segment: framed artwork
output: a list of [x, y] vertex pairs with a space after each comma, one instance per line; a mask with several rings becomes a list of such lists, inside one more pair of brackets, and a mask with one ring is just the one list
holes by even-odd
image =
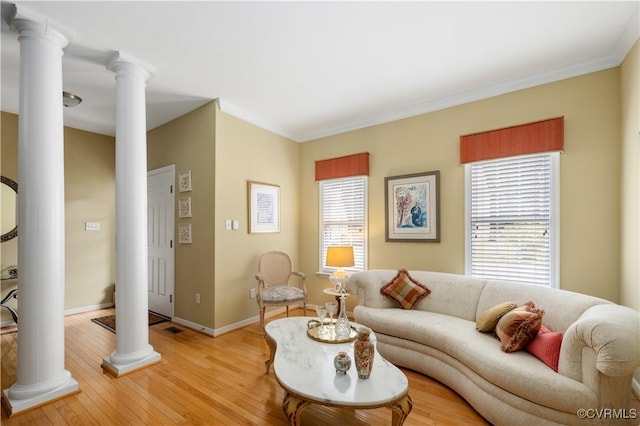
[[257, 182], [248, 181], [249, 232], [250, 233], [261, 233], [280, 232], [280, 186]]
[[180, 198], [179, 201], [179, 217], [182, 218], [188, 218], [192, 217], [191, 204], [191, 197], [187, 197], [185, 198]]
[[179, 243], [184, 244], [191, 244], [192, 242], [191, 231], [191, 224], [189, 223], [180, 223], [179, 226]]
[[428, 172], [389, 177], [385, 177], [385, 215], [386, 221], [385, 240], [389, 242], [440, 242], [439, 199], [439, 171]]
[[187, 170], [179, 172], [178, 183], [178, 191], [180, 192], [184, 192], [191, 191], [192, 189], [191, 170]]

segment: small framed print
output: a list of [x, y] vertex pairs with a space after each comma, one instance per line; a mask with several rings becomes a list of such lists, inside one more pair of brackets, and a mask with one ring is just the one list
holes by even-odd
[[250, 181], [248, 182], [249, 208], [249, 233], [263, 233], [280, 232], [280, 186]]
[[180, 223], [179, 226], [179, 243], [184, 244], [191, 244], [192, 242], [191, 231], [191, 224], [189, 223]]
[[439, 171], [421, 173], [389, 177], [385, 177], [385, 184], [386, 242], [440, 242], [439, 193]]
[[182, 218], [191, 218], [192, 216], [191, 203], [191, 197], [187, 197], [185, 198], [180, 198], [179, 201], [179, 217]]
[[192, 190], [191, 170], [184, 170], [186, 171], [182, 171], [179, 173], [178, 182], [178, 188], [179, 192], [187, 192]]

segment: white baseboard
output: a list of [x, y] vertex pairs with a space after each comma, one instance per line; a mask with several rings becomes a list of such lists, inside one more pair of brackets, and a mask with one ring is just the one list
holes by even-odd
[[[227, 326], [215, 329], [214, 329], [177, 317], [172, 318], [172, 321], [176, 323], [212, 336], [216, 337], [252, 324], [259, 322], [259, 316], [254, 316], [239, 322], [231, 324]], [[265, 319], [286, 312], [286, 308], [281, 308], [266, 312]]]
[[[64, 311], [64, 316], [77, 314], [97, 310], [112, 307], [115, 305], [111, 302], [109, 303], [105, 303], [77, 308], [69, 309]], [[13, 320], [6, 321], [0, 322], [0, 327], [5, 327], [17, 325]]]
[[632, 391], [638, 400], [640, 400], [640, 384], [634, 377], [632, 380]]
[[[177, 317], [173, 317], [172, 321], [176, 323], [214, 337], [216, 337], [227, 333], [259, 322], [259, 315], [257, 315], [235, 323], [223, 327], [214, 329]], [[279, 308], [267, 311], [265, 315], [265, 319], [282, 314], [286, 313], [286, 307]], [[315, 316], [315, 305], [307, 305], [307, 315], [311, 316]]]
[[64, 311], [64, 316], [77, 314], [96, 310], [112, 307], [114, 306], [114, 302], [107, 302], [109, 303], [104, 303], [95, 305], [85, 306], [85, 307], [69, 309]]

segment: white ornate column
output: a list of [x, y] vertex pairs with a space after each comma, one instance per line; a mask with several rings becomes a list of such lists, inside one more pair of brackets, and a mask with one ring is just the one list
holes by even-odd
[[160, 356], [149, 343], [148, 324], [148, 297], [147, 292], [148, 280], [147, 175], [146, 116], [145, 93], [146, 83], [153, 74], [150, 68], [117, 52], [106, 64], [106, 68], [116, 73], [116, 350], [103, 360], [103, 368], [117, 376], [142, 368], [160, 361]]
[[17, 381], [2, 393], [11, 415], [79, 391], [79, 385], [65, 368], [64, 310], [65, 278], [65, 219], [63, 110], [62, 97], [62, 50], [69, 42], [67, 37], [53, 28], [50, 22], [38, 22], [21, 17], [12, 19], [12, 26], [19, 31], [20, 53], [20, 88], [18, 160], [20, 192], [18, 199], [19, 243], [18, 252], [19, 273], [18, 288], [19, 331], [17, 337]]

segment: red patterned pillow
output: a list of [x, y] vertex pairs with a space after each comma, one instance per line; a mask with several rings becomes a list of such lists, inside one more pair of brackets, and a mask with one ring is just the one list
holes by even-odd
[[508, 353], [518, 351], [524, 348], [538, 335], [542, 322], [542, 318], [544, 311], [540, 309], [536, 309], [532, 302], [528, 302], [525, 306], [517, 308], [507, 313], [499, 320], [495, 330], [497, 336], [501, 342], [503, 351]]
[[383, 286], [380, 290], [381, 294], [390, 299], [404, 309], [411, 309], [423, 298], [427, 296], [431, 293], [430, 289], [410, 276], [408, 272], [404, 269], [400, 269], [395, 277], [388, 283]]
[[552, 332], [542, 325], [538, 334], [526, 348], [528, 352], [535, 356], [556, 372], [558, 372], [559, 357], [563, 335], [563, 332]]

